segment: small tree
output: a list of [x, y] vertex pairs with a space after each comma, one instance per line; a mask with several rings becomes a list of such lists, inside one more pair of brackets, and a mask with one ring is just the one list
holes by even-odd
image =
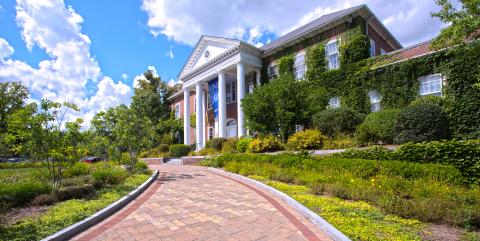
[[118, 121], [113, 129], [115, 144], [119, 150], [128, 152], [129, 160], [122, 164], [131, 172], [135, 172], [135, 166], [137, 159], [138, 153], [151, 147], [154, 142], [157, 138], [155, 127], [148, 117], [142, 116], [132, 109], [127, 108], [118, 109]]
[[44, 173], [49, 179], [55, 192], [61, 187], [63, 178], [62, 177], [63, 170], [67, 167], [80, 159], [85, 154], [85, 149], [81, 147], [81, 135], [80, 131], [82, 120], [78, 119], [74, 122], [65, 122], [65, 116], [69, 110], [78, 111], [78, 107], [70, 103], [65, 103], [61, 104], [47, 100], [42, 100], [39, 108], [36, 104], [31, 104], [20, 110], [8, 118], [8, 133], [6, 139], [16, 153], [28, 156], [34, 160], [45, 161], [47, 173]]

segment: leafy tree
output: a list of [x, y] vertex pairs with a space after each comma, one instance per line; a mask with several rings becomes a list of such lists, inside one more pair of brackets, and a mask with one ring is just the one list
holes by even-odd
[[257, 88], [255, 92], [245, 97], [242, 101], [242, 106], [245, 114], [247, 127], [251, 130], [262, 134], [271, 133], [278, 133], [283, 140], [287, 139], [289, 135], [295, 131], [295, 125], [307, 123], [309, 118], [308, 106], [304, 102], [308, 96], [308, 92], [304, 90], [304, 85], [300, 82], [295, 80], [292, 74], [279, 75], [276, 80]]
[[158, 133], [162, 133], [160, 143], [167, 144], [172, 144], [176, 134], [178, 133], [182, 133], [183, 131], [183, 121], [180, 119], [175, 118], [174, 115], [171, 115], [170, 118], [164, 120], [160, 120], [157, 126], [157, 131]]
[[26, 87], [21, 84], [17, 82], [5, 82], [0, 84], [0, 133], [4, 133], [6, 131], [7, 121], [7, 117], [15, 112], [25, 106], [25, 100], [28, 96], [28, 91]]
[[116, 113], [118, 118], [116, 123], [113, 128], [114, 140], [115, 145], [118, 147], [118, 150], [126, 151], [129, 155], [129, 159], [122, 163], [130, 172], [134, 172], [138, 154], [142, 151], [152, 147], [157, 137], [154, 126], [150, 119], [138, 113], [133, 109], [129, 108], [119, 108]]
[[82, 139], [80, 131], [82, 120], [78, 119], [74, 122], [65, 122], [65, 116], [69, 110], [78, 111], [78, 107], [69, 103], [59, 103], [46, 100], [42, 100], [40, 106], [34, 104], [30, 104], [8, 117], [7, 123], [8, 127], [8, 132], [6, 138], [7, 143], [11, 145], [13, 150], [17, 153], [28, 156], [34, 160], [45, 161], [47, 173], [44, 173], [49, 179], [54, 190], [58, 190], [62, 184], [62, 174], [64, 169], [71, 164], [77, 161], [85, 154], [85, 150], [80, 144]]
[[139, 87], [135, 89], [135, 93], [132, 100], [131, 108], [141, 115], [149, 118], [151, 122], [155, 125], [161, 120], [169, 117], [171, 110], [171, 102], [167, 99], [179, 88], [175, 87], [169, 87], [167, 83], [163, 82], [160, 77], [154, 75], [152, 71], [148, 70], [143, 74], [145, 79], [140, 79], [138, 83]]
[[441, 7], [441, 11], [432, 14], [433, 17], [438, 17], [443, 22], [451, 25], [441, 30], [441, 32], [433, 42], [432, 40], [432, 48], [438, 49], [459, 44], [477, 39], [480, 37], [480, 0], [460, 0], [460, 9], [455, 8], [450, 0], [436, 0], [437, 5]]

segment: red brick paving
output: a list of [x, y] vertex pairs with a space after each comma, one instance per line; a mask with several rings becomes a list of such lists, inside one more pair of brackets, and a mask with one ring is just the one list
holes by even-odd
[[163, 174], [161, 181], [157, 181], [135, 200], [123, 209], [104, 221], [74, 238], [74, 240], [239, 240], [331, 240], [320, 229], [289, 206], [285, 202], [266, 192], [233, 179], [209, 172], [205, 167], [186, 166], [159, 165], [150, 167], [160, 170]]

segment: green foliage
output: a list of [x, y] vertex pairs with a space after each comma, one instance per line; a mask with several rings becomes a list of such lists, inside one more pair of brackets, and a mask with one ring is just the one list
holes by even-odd
[[236, 150], [241, 153], [245, 153], [247, 150], [250, 144], [253, 140], [253, 138], [250, 138], [246, 137], [238, 140], [236, 144]]
[[288, 76], [293, 78], [294, 74], [294, 56], [292, 55], [287, 55], [280, 58], [280, 60], [278, 62], [278, 70], [279, 76]]
[[[95, 192], [95, 187], [91, 184], [78, 184], [80, 185], [66, 186], [61, 188], [55, 192], [55, 196], [56, 196], [58, 200], [62, 201], [72, 199], [81, 199], [90, 196]], [[95, 184], [102, 187], [103, 183], [99, 181]]]
[[319, 130], [303, 130], [305, 131], [300, 131], [290, 136], [287, 143], [287, 148], [294, 150], [304, 150], [321, 149], [323, 145], [323, 143], [326, 138]]
[[83, 162], [78, 162], [69, 167], [63, 172], [63, 176], [66, 178], [68, 178], [78, 176], [86, 175], [90, 174], [90, 169], [88, 164]]
[[[315, 191], [324, 193], [324, 198], [336, 197], [349, 200], [348, 203], [363, 201], [375, 208], [383, 215], [396, 215], [395, 219], [401, 218], [412, 218], [427, 222], [436, 222], [453, 224], [463, 227], [480, 227], [478, 220], [479, 214], [476, 210], [480, 207], [480, 199], [476, 198], [480, 193], [480, 189], [464, 187], [464, 178], [455, 167], [434, 163], [414, 163], [402, 161], [384, 161], [330, 157], [304, 157], [297, 155], [286, 154], [274, 155], [248, 154], [227, 154], [204, 162], [203, 165], [222, 167], [226, 170], [248, 176], [252, 175], [283, 180], [290, 183], [300, 184], [309, 187], [317, 186]], [[293, 191], [297, 193], [311, 193], [308, 189], [298, 187]], [[345, 222], [354, 216], [362, 215], [358, 213], [345, 220], [343, 215], [337, 217]], [[360, 229], [366, 225], [362, 223], [354, 228]], [[379, 239], [384, 238], [381, 234]]]
[[18, 241], [29, 240], [39, 240], [48, 236], [66, 227], [82, 220], [88, 217], [122, 197], [148, 179], [149, 175], [137, 174], [126, 179], [122, 184], [115, 186], [109, 186], [100, 190], [98, 194], [95, 198], [87, 200], [82, 200], [74, 199], [58, 203], [47, 211], [46, 213], [36, 217], [29, 217], [9, 226], [0, 226], [0, 240], [14, 240]]
[[397, 117], [395, 128], [396, 135], [394, 141], [397, 143], [402, 143], [410, 141], [417, 142], [434, 140], [449, 139], [451, 135], [450, 133], [448, 117], [442, 108], [442, 107], [434, 104], [424, 103], [420, 104], [410, 105], [400, 112]]
[[38, 181], [24, 181], [26, 182], [6, 183], [0, 183], [0, 203], [10, 203], [14, 206], [19, 206], [25, 204], [33, 199], [37, 195], [50, 193], [52, 189], [51, 186], [44, 182]]
[[365, 144], [392, 144], [394, 140], [395, 136], [395, 126], [397, 117], [401, 110], [395, 109], [385, 109], [378, 112], [373, 112], [367, 115], [364, 122], [357, 127], [355, 134], [355, 138], [358, 143]]
[[149, 168], [147, 163], [142, 161], [138, 161], [136, 164], [135, 169], [137, 173], [148, 173], [148, 168]]
[[219, 138], [214, 138], [210, 140], [207, 141], [205, 147], [207, 148], [211, 148], [217, 151], [221, 151], [222, 150], [222, 146], [225, 141], [226, 143], [226, 138], [217, 137]]
[[351, 148], [355, 146], [356, 146], [355, 142], [353, 138], [349, 136], [337, 136], [339, 137], [332, 138], [328, 138], [324, 139], [322, 149], [328, 150], [335, 149], [342, 149]]
[[116, 167], [111, 167], [113, 168], [100, 168], [93, 171], [91, 175], [92, 175], [93, 179], [94, 179], [95, 185], [102, 186], [107, 184], [111, 185], [115, 185], [120, 183], [128, 177], [128, 173], [124, 169]]
[[368, 36], [362, 34], [358, 34], [351, 37], [346, 43], [341, 45], [340, 50], [340, 65], [347, 65], [353, 63], [355, 63], [370, 57], [370, 42]]
[[160, 144], [158, 148], [159, 150], [159, 152], [164, 153], [168, 153], [169, 151], [169, 145], [165, 144]]
[[25, 106], [25, 101], [28, 97], [28, 89], [19, 82], [1, 82], [0, 85], [0, 133], [5, 133], [7, 126], [7, 118], [11, 115]]
[[206, 148], [202, 149], [196, 152], [194, 152], [188, 155], [205, 156], [211, 156], [217, 154], [218, 154], [219, 151], [213, 148]]
[[313, 126], [318, 129], [323, 133], [330, 137], [341, 135], [349, 135], [354, 133], [356, 126], [362, 123], [365, 117], [364, 114], [359, 113], [356, 111], [346, 108], [339, 108], [337, 109], [330, 109], [324, 110], [316, 114], [313, 118]]
[[257, 153], [272, 152], [282, 150], [284, 149], [281, 141], [275, 137], [271, 135], [265, 135], [267, 136], [262, 136], [253, 140], [250, 142], [248, 147], [247, 152]]
[[221, 153], [236, 153], [237, 151], [237, 146], [238, 140], [235, 138], [228, 138], [224, 144], [222, 145], [222, 149]]
[[315, 80], [319, 75], [327, 70], [327, 62], [325, 54], [325, 45], [321, 43], [319, 43], [311, 47], [306, 50], [305, 60], [306, 68], [306, 79], [309, 80]]
[[171, 157], [180, 157], [187, 156], [188, 154], [191, 150], [190, 146], [182, 144], [175, 144], [170, 146], [170, 153], [169, 153]]
[[246, 120], [246, 126], [252, 131], [262, 134], [274, 133], [278, 132], [282, 140], [286, 140], [290, 134], [294, 133], [296, 125], [309, 122], [309, 106], [304, 104], [304, 100], [308, 97], [308, 93], [305, 89], [305, 85], [299, 81], [295, 81], [293, 75], [280, 75], [277, 79], [256, 89], [253, 93], [246, 96], [242, 101], [242, 106]]
[[349, 149], [345, 151], [340, 153], [335, 154], [333, 155], [337, 157], [348, 158], [357, 158], [371, 160], [396, 160], [396, 156], [394, 152], [394, 151], [385, 148], [380, 146], [373, 146], [363, 149]]
[[480, 8], [478, 0], [460, 0], [461, 6], [460, 10], [456, 7], [448, 0], [436, 0], [435, 2], [441, 7], [440, 11], [432, 14], [433, 17], [438, 17], [443, 23], [447, 24], [447, 27], [443, 28], [440, 33], [432, 42], [432, 47], [438, 49], [459, 44], [477, 39], [480, 37]]

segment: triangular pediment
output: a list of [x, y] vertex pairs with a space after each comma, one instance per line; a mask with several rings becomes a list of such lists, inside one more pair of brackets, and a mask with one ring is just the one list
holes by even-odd
[[239, 40], [218, 37], [208, 36], [202, 36], [194, 48], [188, 60], [185, 64], [180, 73], [179, 77], [180, 79], [192, 71], [198, 68], [207, 63], [211, 60], [217, 57], [228, 50], [237, 46], [241, 43]]

